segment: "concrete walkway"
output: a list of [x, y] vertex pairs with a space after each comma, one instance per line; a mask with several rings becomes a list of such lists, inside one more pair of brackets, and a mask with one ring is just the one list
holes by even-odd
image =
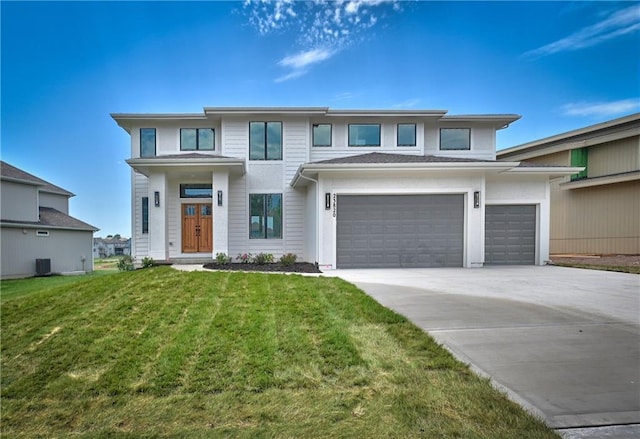
[[557, 267], [490, 267], [479, 269], [432, 269], [336, 270], [324, 274], [340, 277], [357, 285], [382, 304], [409, 318], [481, 375], [488, 376], [514, 400], [555, 428], [566, 438], [640, 438], [640, 275]]

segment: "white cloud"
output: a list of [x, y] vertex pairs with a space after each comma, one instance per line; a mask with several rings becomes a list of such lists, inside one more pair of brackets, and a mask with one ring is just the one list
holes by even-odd
[[292, 69], [289, 73], [280, 77], [275, 81], [280, 82], [300, 77], [308, 71], [307, 66], [325, 61], [344, 49], [364, 39], [366, 31], [379, 24], [381, 19], [390, 12], [400, 11], [399, 0], [338, 0], [330, 1], [320, 0], [296, 2], [292, 0], [244, 0], [243, 11], [249, 22], [261, 35], [288, 30], [297, 36], [295, 43], [299, 48], [297, 54], [283, 58], [277, 63], [282, 67]]
[[561, 108], [564, 115], [573, 116], [613, 116], [634, 111], [640, 109], [640, 98], [630, 98], [632, 99], [627, 99], [610, 102], [590, 102], [569, 103], [562, 106]]
[[404, 101], [392, 105], [392, 108], [398, 108], [396, 109], [407, 108], [414, 108], [419, 104], [420, 100], [421, 99], [413, 98], [412, 99], [408, 99]]
[[595, 24], [583, 28], [564, 38], [530, 51], [524, 53], [523, 57], [536, 58], [557, 53], [581, 49], [593, 46], [608, 40], [632, 33], [640, 30], [640, 5], [634, 5], [629, 7], [616, 11], [603, 20]]

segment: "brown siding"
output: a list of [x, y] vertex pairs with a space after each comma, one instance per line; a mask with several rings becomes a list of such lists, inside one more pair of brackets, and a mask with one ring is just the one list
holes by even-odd
[[551, 254], [640, 254], [640, 195], [640, 180], [578, 189], [559, 189], [559, 180], [551, 184], [551, 209], [550, 250]]
[[562, 151], [556, 153], [540, 156], [524, 160], [525, 162], [534, 164], [545, 165], [570, 166], [570, 151]]
[[588, 166], [587, 170], [589, 178], [640, 170], [640, 135], [627, 138], [590, 147], [588, 151]]

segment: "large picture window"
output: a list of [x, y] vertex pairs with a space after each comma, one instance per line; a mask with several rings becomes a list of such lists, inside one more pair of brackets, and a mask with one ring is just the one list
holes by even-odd
[[282, 160], [282, 122], [250, 122], [250, 160]]
[[381, 146], [381, 128], [380, 124], [349, 124], [348, 129], [348, 142], [350, 147], [360, 147]]
[[214, 130], [210, 128], [184, 128], [180, 130], [180, 143], [181, 141], [180, 149], [184, 151], [207, 150], [215, 150]]
[[332, 144], [332, 124], [313, 124], [313, 147], [330, 147]]
[[278, 239], [282, 238], [282, 194], [250, 194], [250, 239]]
[[156, 128], [140, 128], [140, 157], [154, 157], [156, 154]]
[[397, 146], [416, 146], [416, 124], [397, 124]]
[[149, 225], [149, 198], [147, 197], [142, 197], [142, 233], [144, 234], [148, 233]]
[[470, 150], [470, 128], [440, 128], [440, 150]]

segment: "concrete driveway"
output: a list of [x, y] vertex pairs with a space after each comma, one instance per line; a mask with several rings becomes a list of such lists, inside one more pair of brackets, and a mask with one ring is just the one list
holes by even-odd
[[640, 275], [548, 266], [538, 267], [489, 267], [478, 269], [397, 269], [337, 270], [324, 274], [339, 277], [355, 284], [381, 303], [412, 320], [480, 374], [491, 377], [495, 385], [507, 392], [510, 397], [563, 433], [564, 437], [640, 437]]

